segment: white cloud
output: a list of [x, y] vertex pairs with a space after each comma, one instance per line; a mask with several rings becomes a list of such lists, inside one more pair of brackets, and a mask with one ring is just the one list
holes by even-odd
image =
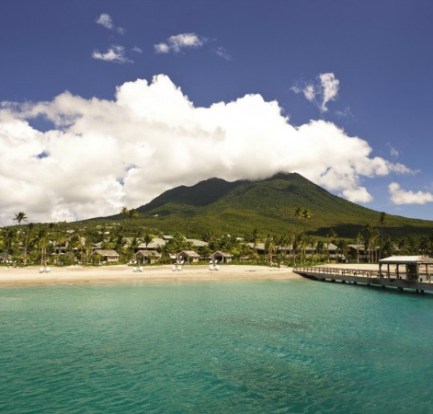
[[315, 97], [315, 90], [314, 85], [310, 85], [312, 84], [308, 85], [302, 91], [305, 97], [308, 101], [314, 101]]
[[389, 143], [387, 143], [387, 145], [389, 148], [390, 156], [393, 158], [397, 159], [399, 156], [400, 155], [398, 150]]
[[96, 22], [97, 24], [101, 25], [106, 28], [111, 30], [112, 29], [114, 28], [113, 22], [112, 21], [111, 16], [105, 13], [102, 13], [101, 15], [97, 17]]
[[[262, 96], [255, 94], [247, 95], [230, 102], [219, 102], [207, 107], [196, 107], [166, 75], [157, 75], [150, 83], [143, 79], [125, 83], [117, 88], [115, 100], [85, 99], [65, 92], [51, 101], [17, 106], [0, 106], [0, 150], [2, 157], [0, 168], [0, 224], [10, 224], [16, 211], [25, 211], [32, 221], [70, 220], [117, 213], [122, 206], [137, 207], [148, 202], [165, 190], [182, 184], [189, 185], [210, 177], [220, 177], [228, 180], [265, 178], [277, 172], [298, 172], [318, 184], [353, 201], [368, 202], [372, 197], [362, 183], [363, 177], [384, 176], [396, 171], [404, 173], [410, 171], [405, 167], [371, 155], [372, 150], [366, 140], [348, 135], [333, 123], [318, 120], [299, 126], [291, 125], [276, 101], [266, 102]], [[44, 116], [53, 123], [53, 129], [45, 132], [33, 128], [29, 123], [33, 117]]]
[[170, 47], [165, 43], [161, 43], [154, 45], [155, 51], [158, 53], [165, 54], [170, 52]]
[[220, 57], [226, 60], [231, 61], [232, 59], [231, 55], [228, 52], [224, 47], [223, 47], [220, 46], [215, 49], [215, 53]]
[[307, 100], [316, 104], [321, 112], [328, 112], [327, 104], [331, 101], [337, 99], [340, 85], [340, 81], [336, 78], [334, 73], [322, 73], [317, 77], [317, 82], [311, 83], [307, 83], [302, 87], [295, 85], [291, 89], [294, 93], [298, 94], [302, 93]]
[[110, 15], [106, 13], [103, 13], [97, 17], [95, 21], [98, 24], [106, 28], [106, 29], [118, 32], [120, 34], [124, 34], [125, 30], [124, 28], [118, 27], [114, 25], [112, 19]]
[[401, 188], [399, 184], [393, 181], [388, 187], [391, 200], [394, 204], [400, 205], [407, 204], [415, 204], [422, 205], [433, 201], [433, 193], [420, 191], [415, 192], [411, 191], [407, 191]]
[[181, 34], [173, 35], [168, 38], [166, 42], [162, 42], [154, 45], [154, 50], [158, 53], [164, 54], [172, 52], [177, 53], [184, 49], [191, 48], [198, 48], [204, 45], [208, 41], [204, 38], [194, 33], [183, 33]]
[[347, 106], [344, 109], [338, 110], [334, 113], [339, 117], [342, 118], [348, 118], [353, 117], [353, 115], [349, 106]]
[[141, 54], [143, 53], [143, 51], [140, 47], [136, 46], [135, 45], [132, 49], [132, 51], [136, 53]]
[[329, 102], [336, 99], [338, 94], [339, 88], [339, 80], [334, 77], [336, 76], [332, 73], [325, 73], [319, 75], [321, 85], [322, 89], [322, 93], [321, 112], [325, 112], [328, 110], [326, 105]]
[[126, 57], [125, 52], [125, 47], [118, 45], [112, 45], [105, 53], [94, 50], [92, 54], [92, 58], [98, 60], [117, 63], [132, 63], [132, 60]]

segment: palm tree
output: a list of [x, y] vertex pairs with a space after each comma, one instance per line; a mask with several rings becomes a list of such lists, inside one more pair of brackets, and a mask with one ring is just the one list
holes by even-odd
[[133, 237], [131, 241], [130, 241], [127, 249], [131, 255], [131, 262], [134, 263], [136, 259], [136, 257], [135, 255], [141, 242], [141, 239], [137, 237]]
[[302, 209], [299, 207], [298, 206], [295, 210], [295, 211], [294, 215], [296, 219], [301, 220], [302, 218]]
[[[311, 212], [307, 209], [302, 209], [298, 206], [295, 210], [295, 218], [301, 221], [304, 221], [302, 232], [297, 236], [296, 237], [298, 240], [297, 246], [301, 246], [301, 257], [302, 259], [303, 248], [307, 247], [306, 246], [306, 242], [305, 238], [307, 223], [310, 219], [311, 221], [312, 216]], [[303, 263], [303, 258], [302, 261]]]
[[274, 238], [270, 235], [269, 234], [265, 240], [265, 251], [268, 253], [269, 257], [269, 261], [272, 266], [273, 261], [273, 257], [275, 253], [276, 249], [275, 243], [274, 242]]
[[304, 221], [303, 229], [303, 233], [307, 232], [306, 231], [307, 223], [312, 217], [312, 213], [307, 209], [302, 209], [299, 207], [298, 206], [295, 210], [295, 218], [301, 221]]
[[383, 241], [384, 231], [384, 226], [386, 217], [386, 213], [384, 212], [380, 212], [379, 220], [380, 228], [380, 246], [379, 255], [379, 259], [382, 258]]
[[365, 227], [365, 231], [364, 236], [365, 244], [368, 254], [369, 259], [369, 263], [372, 263], [376, 261], [377, 257], [376, 251], [378, 234], [377, 229], [373, 226], [369, 224], [368, 223]]
[[337, 235], [334, 229], [330, 229], [330, 230], [327, 235], [327, 261], [330, 262], [330, 244], [336, 240]]
[[29, 220], [24, 212], [18, 212], [15, 216], [14, 221], [17, 221], [18, 225], [21, 225], [21, 222]]
[[149, 244], [152, 242], [153, 238], [149, 233], [146, 233], [143, 238], [143, 242], [145, 243], [146, 250], [147, 249]]
[[256, 254], [257, 252], [257, 247], [259, 239], [258, 230], [256, 229], [254, 229], [252, 234], [251, 236], [251, 240], [253, 244], [253, 249]]
[[25, 266], [26, 262], [27, 238], [23, 236], [23, 229], [21, 229], [21, 224], [23, 221], [27, 221], [28, 219], [25, 213], [21, 211], [16, 214], [13, 220], [17, 222], [20, 229], [21, 236], [20, 236], [22, 240], [21, 242], [23, 249], [23, 262]]
[[134, 209], [130, 209], [129, 211], [128, 209], [127, 215], [129, 219], [134, 219], [139, 217], [139, 215], [138, 211]]
[[48, 231], [46, 227], [42, 226], [38, 228], [38, 229], [35, 240], [37, 246], [40, 248], [41, 266], [46, 265], [47, 265], [47, 257]]
[[5, 251], [9, 254], [13, 255], [14, 246], [16, 239], [16, 230], [12, 228], [7, 228], [9, 229], [5, 229], [4, 241], [4, 245]]
[[123, 218], [122, 219], [122, 227], [124, 231], [125, 223], [125, 219], [128, 217], [129, 213], [129, 209], [125, 206], [124, 205], [121, 209], [120, 214], [121, 214]]
[[312, 216], [311, 212], [309, 210], [305, 209], [302, 212], [302, 219], [305, 220], [304, 225], [304, 232], [305, 234], [307, 223], [310, 219], [311, 221]]
[[122, 207], [120, 214], [123, 216], [122, 223], [122, 229], [125, 235], [125, 224], [127, 219], [130, 220], [137, 218], [138, 218], [139, 214], [137, 210], [133, 209], [129, 209], [126, 206]]

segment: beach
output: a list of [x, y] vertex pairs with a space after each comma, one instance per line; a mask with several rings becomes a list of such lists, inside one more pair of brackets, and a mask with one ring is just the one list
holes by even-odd
[[97, 266], [78, 266], [51, 267], [48, 273], [40, 273], [40, 266], [31, 266], [23, 268], [0, 267], [0, 287], [38, 286], [43, 285], [101, 284], [130, 283], [143, 283], [150, 282], [155, 283], [164, 282], [173, 283], [177, 282], [200, 281], [259, 280], [284, 280], [303, 279], [293, 272], [291, 267], [273, 267], [246, 265], [220, 265], [218, 270], [210, 270], [208, 265], [183, 265], [181, 270], [173, 270], [172, 265], [143, 266], [141, 273], [132, 267], [125, 265]]

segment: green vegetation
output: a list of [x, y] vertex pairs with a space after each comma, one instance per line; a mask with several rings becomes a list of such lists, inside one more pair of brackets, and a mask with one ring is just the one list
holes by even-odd
[[[201, 182], [191, 187], [182, 186], [165, 192], [151, 202], [137, 209], [139, 216], [134, 219], [137, 225], [157, 229], [164, 233], [180, 232], [191, 237], [200, 237], [207, 232], [218, 234], [233, 234], [242, 235], [249, 234], [256, 228], [263, 236], [269, 233], [281, 236], [301, 232], [307, 224], [306, 233], [325, 239], [331, 228], [341, 238], [352, 240], [368, 225], [381, 226], [383, 233], [393, 238], [428, 236], [433, 229], [433, 221], [412, 219], [391, 215], [384, 216], [382, 220], [379, 212], [358, 205], [333, 195], [299, 175], [300, 174], [279, 174], [271, 178], [259, 181], [238, 181], [230, 183], [220, 179], [212, 179]], [[121, 215], [91, 220], [89, 223], [109, 224], [120, 220]], [[309, 213], [309, 218], [301, 219], [293, 214], [297, 207]]]
[[[394, 254], [422, 254], [433, 255], [433, 222], [390, 215], [360, 206], [333, 195], [297, 174], [279, 174], [271, 178], [258, 181], [238, 181], [230, 183], [220, 179], [210, 179], [189, 187], [182, 186], [165, 192], [148, 204], [136, 209], [123, 208], [118, 215], [72, 223], [24, 224], [28, 219], [24, 212], [19, 212], [14, 219], [18, 225], [0, 229], [0, 252], [3, 261], [10, 260], [19, 264], [43, 264], [48, 262], [57, 264], [90, 263], [92, 251], [96, 248], [116, 250], [120, 255], [120, 261], [125, 263], [131, 260], [140, 244], [146, 248], [154, 238], [167, 234], [174, 236], [172, 240], [159, 250], [165, 260], [169, 261], [169, 255], [192, 247], [183, 236], [205, 240], [209, 245], [196, 250], [205, 257], [216, 250], [222, 250], [233, 255], [235, 261], [246, 260], [256, 263], [267, 263], [304, 264], [335, 260], [350, 257], [354, 261], [375, 261], [379, 258]], [[336, 250], [330, 252], [331, 244]]]

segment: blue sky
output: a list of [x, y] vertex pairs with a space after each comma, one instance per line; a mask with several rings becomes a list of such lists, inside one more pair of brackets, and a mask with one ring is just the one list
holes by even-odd
[[0, 1], [0, 148], [3, 156], [0, 171], [0, 224], [9, 224], [14, 213], [23, 209], [32, 220], [72, 220], [116, 212], [123, 206], [138, 207], [170, 187], [216, 176], [228, 179], [263, 178], [278, 171], [297, 171], [337, 195], [386, 213], [433, 220], [433, 142], [431, 135], [433, 80], [433, 4], [426, 0], [245, 1], [19, 0]]

